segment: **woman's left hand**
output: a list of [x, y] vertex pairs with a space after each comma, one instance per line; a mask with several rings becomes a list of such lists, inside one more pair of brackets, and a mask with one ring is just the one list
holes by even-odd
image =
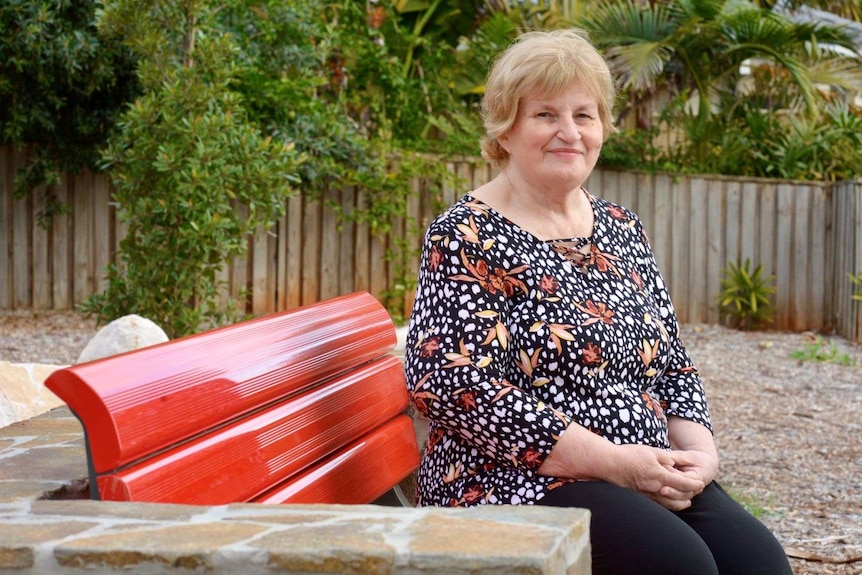
[[670, 452], [675, 462], [675, 468], [694, 478], [700, 479], [706, 486], [715, 478], [718, 468], [718, 457], [703, 451], [693, 450], [688, 450], [682, 451], [679, 450]]
[[712, 434], [709, 429], [697, 423], [675, 416], [669, 416], [668, 421], [669, 437], [672, 449], [671, 453], [674, 460], [674, 467], [694, 478], [700, 479], [706, 486], [714, 479], [718, 470], [718, 457]]

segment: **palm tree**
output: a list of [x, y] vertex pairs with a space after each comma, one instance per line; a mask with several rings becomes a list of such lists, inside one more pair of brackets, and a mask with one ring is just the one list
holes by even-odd
[[[604, 0], [580, 21], [604, 50], [624, 89], [638, 102], [666, 89], [671, 95], [688, 94], [697, 98], [697, 121], [706, 122], [719, 93], [734, 93], [739, 85], [741, 65], [754, 60], [766, 63], [786, 78], [801, 107], [816, 116], [821, 95], [816, 84], [825, 84], [852, 91], [862, 91], [862, 67], [851, 37], [839, 28], [816, 24], [798, 24], [746, 0], [671, 0], [651, 2], [647, 5], [625, 0]], [[840, 46], [854, 55], [848, 56], [825, 46]]]

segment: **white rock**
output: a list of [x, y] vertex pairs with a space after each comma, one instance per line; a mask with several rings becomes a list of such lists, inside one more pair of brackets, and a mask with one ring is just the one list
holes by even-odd
[[78, 364], [138, 349], [165, 342], [169, 339], [163, 329], [150, 320], [135, 314], [131, 314], [117, 319], [102, 327], [85, 347], [77, 359]]

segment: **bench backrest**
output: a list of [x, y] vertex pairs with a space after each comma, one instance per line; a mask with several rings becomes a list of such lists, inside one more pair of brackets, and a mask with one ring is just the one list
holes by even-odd
[[404, 414], [408, 400], [401, 361], [389, 353], [396, 345], [395, 331], [387, 312], [370, 294], [359, 292], [324, 302], [235, 324], [143, 349], [55, 371], [45, 385], [65, 401], [85, 428], [91, 495], [97, 499], [212, 504], [249, 501], [286, 502], [368, 503], [378, 497], [418, 467], [418, 451], [411, 419]]

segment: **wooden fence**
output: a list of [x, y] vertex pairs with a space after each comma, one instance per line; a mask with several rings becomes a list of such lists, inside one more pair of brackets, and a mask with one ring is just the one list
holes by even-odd
[[[776, 328], [781, 330], [835, 332], [862, 343], [862, 303], [852, 301], [853, 286], [847, 276], [862, 271], [862, 180], [836, 184], [722, 177], [682, 177], [597, 170], [586, 184], [592, 193], [634, 209], [642, 218], [682, 322], [720, 322], [716, 298], [727, 261], [749, 258], [775, 278]], [[379, 298], [398, 277], [397, 264], [386, 257], [396, 238], [407, 238], [409, 245], [418, 249], [421, 233], [439, 209], [492, 177], [492, 171], [480, 161], [465, 161], [449, 164], [462, 181], [457, 187], [434, 191], [426, 182], [416, 181], [408, 203], [408, 219], [396, 222], [389, 238], [375, 237], [365, 224], [339, 224], [333, 210], [299, 197], [288, 200], [286, 214], [274, 229], [254, 235], [247, 255], [230, 263], [223, 275], [234, 295], [244, 288], [249, 290], [248, 311], [259, 314], [288, 309], [357, 290], [367, 290]], [[65, 175], [55, 192], [73, 208], [70, 215], [55, 216], [48, 230], [35, 225], [36, 198], [12, 199], [12, 173], [25, 157], [7, 148], [0, 150], [0, 308], [69, 309], [103, 287], [105, 266], [112, 261], [123, 232], [110, 203], [110, 188], [103, 175]], [[346, 213], [366, 201], [361, 191], [348, 188], [328, 191], [327, 200], [337, 202]], [[404, 295], [405, 310], [410, 308], [412, 293]]]
[[716, 298], [727, 261], [750, 259], [753, 265], [762, 264], [765, 274], [775, 276], [775, 327], [782, 330], [836, 332], [855, 341], [862, 341], [862, 304], [850, 300], [853, 287], [846, 275], [862, 271], [862, 215], [860, 211], [862, 180], [831, 185], [822, 183], [721, 177], [682, 177], [611, 172], [597, 172], [588, 184], [605, 198], [633, 208], [643, 220], [681, 321], [715, 323], [720, 319]]

